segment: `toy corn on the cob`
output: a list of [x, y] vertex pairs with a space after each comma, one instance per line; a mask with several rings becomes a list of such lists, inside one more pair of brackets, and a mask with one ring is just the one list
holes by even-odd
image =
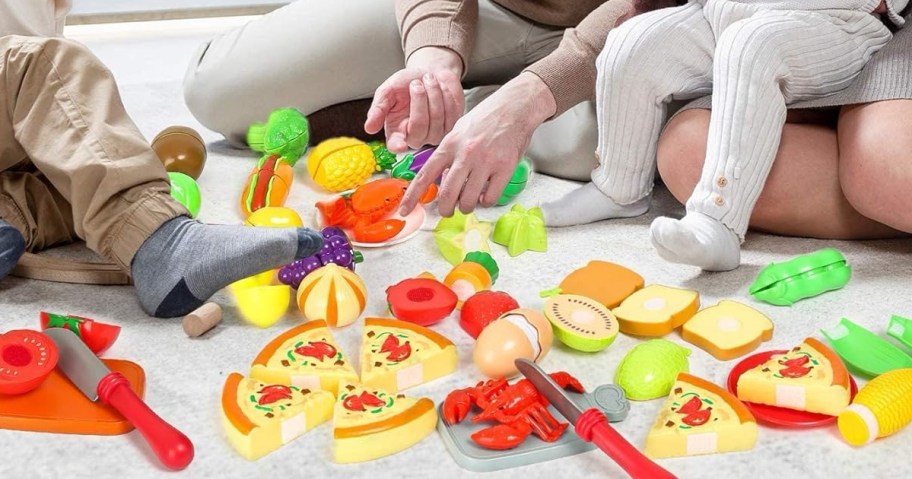
[[365, 183], [374, 172], [391, 168], [396, 161], [396, 156], [379, 143], [375, 143], [370, 145], [358, 139], [346, 137], [339, 137], [325, 140], [316, 146], [312, 151], [308, 159], [308, 171], [313, 180], [322, 187], [333, 192], [341, 192], [355, 188]]

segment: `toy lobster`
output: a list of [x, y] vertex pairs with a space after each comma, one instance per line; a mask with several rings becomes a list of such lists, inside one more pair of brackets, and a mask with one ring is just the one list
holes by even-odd
[[[470, 436], [476, 443], [484, 448], [502, 450], [516, 448], [533, 432], [545, 442], [554, 442], [560, 438], [568, 424], [557, 421], [547, 409], [548, 402], [526, 378], [511, 385], [503, 378], [478, 383], [475, 387], [456, 390], [450, 393], [445, 400], [443, 407], [443, 419], [450, 425], [458, 423], [465, 419], [474, 404], [482, 410], [472, 418], [472, 422], [497, 421], [499, 424], [481, 430]], [[549, 375], [560, 387], [580, 393], [584, 393], [584, 388], [578, 380], [566, 372], [557, 372]]]

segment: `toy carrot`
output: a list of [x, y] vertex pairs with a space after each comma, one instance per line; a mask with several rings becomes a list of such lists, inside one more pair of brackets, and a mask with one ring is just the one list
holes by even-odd
[[284, 158], [277, 155], [269, 155], [260, 159], [257, 165], [251, 172], [241, 198], [241, 209], [246, 217], [261, 208], [271, 206], [283, 206], [287, 198], [293, 179], [293, 168]]

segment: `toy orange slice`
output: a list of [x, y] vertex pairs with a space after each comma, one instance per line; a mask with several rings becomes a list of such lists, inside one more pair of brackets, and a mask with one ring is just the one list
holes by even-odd
[[595, 300], [609, 308], [614, 308], [629, 296], [644, 286], [644, 280], [640, 275], [625, 267], [617, 264], [603, 261], [591, 261], [584, 267], [576, 270], [571, 273], [560, 283], [559, 287], [542, 293], [543, 297], [555, 294], [568, 294], [584, 296]]

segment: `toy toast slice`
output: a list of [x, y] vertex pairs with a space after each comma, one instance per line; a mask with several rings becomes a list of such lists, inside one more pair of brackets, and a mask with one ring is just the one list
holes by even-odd
[[754, 350], [763, 342], [772, 339], [774, 325], [765, 315], [750, 307], [734, 301], [724, 300], [715, 305], [700, 311], [682, 326], [681, 334], [683, 339], [705, 350], [719, 360], [727, 361], [744, 355]]
[[632, 294], [612, 311], [618, 320], [621, 332], [630, 335], [652, 337], [664, 336], [683, 324], [693, 317], [699, 309], [699, 293], [695, 291], [670, 287], [661, 285], [651, 285]]
[[596, 300], [608, 308], [615, 308], [630, 295], [644, 286], [644, 280], [640, 275], [625, 267], [614, 263], [603, 261], [590, 261], [587, 265], [572, 272], [560, 283], [559, 287], [541, 293], [542, 297], [560, 294], [580, 295]]

